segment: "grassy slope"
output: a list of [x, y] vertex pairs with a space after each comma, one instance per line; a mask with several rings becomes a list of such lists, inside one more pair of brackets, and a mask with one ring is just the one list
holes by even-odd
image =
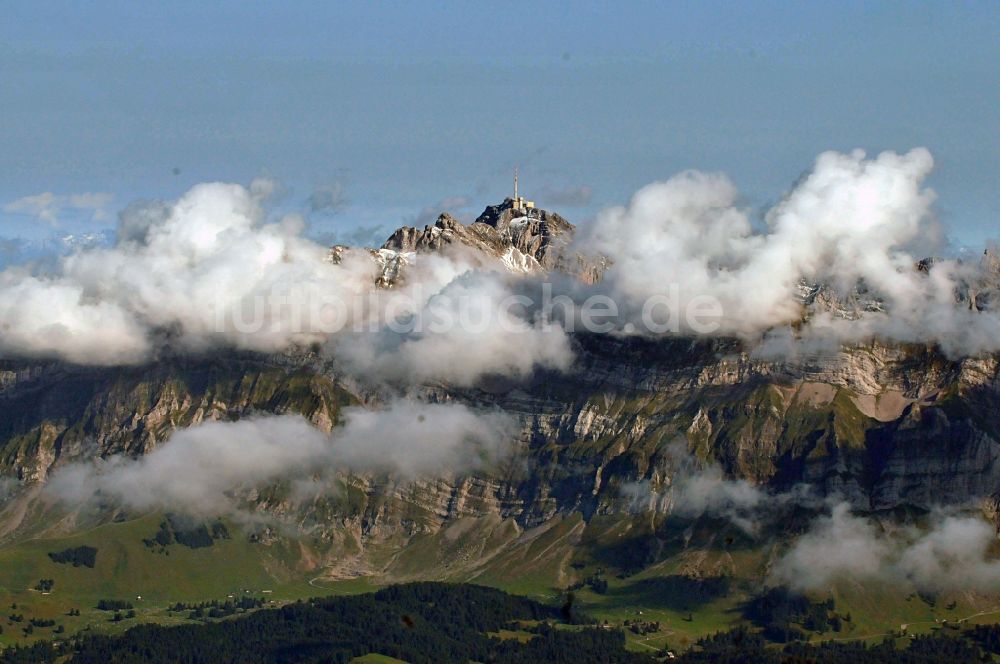
[[[218, 541], [210, 548], [190, 549], [174, 543], [166, 556], [147, 548], [141, 540], [153, 536], [162, 517], [154, 515], [126, 522], [106, 524], [71, 536], [27, 539], [0, 549], [0, 623], [4, 628], [0, 644], [25, 642], [20, 630], [26, 623], [10, 624], [6, 617], [13, 612], [32, 618], [53, 618], [70, 633], [87, 628], [117, 632], [141, 620], [165, 623], [183, 622], [183, 616], [165, 611], [174, 602], [197, 602], [247, 593], [280, 603], [310, 596], [364, 592], [383, 584], [420, 577], [479, 583], [550, 602], [562, 601], [566, 586], [601, 569], [608, 582], [608, 592], [599, 595], [586, 587], [575, 592], [579, 608], [617, 625], [627, 620], [659, 621], [662, 631], [645, 637], [626, 633], [630, 648], [641, 650], [686, 646], [701, 636], [730, 628], [740, 621], [740, 606], [755, 588], [770, 552], [758, 547], [664, 549], [664, 558], [629, 576], [619, 577], [614, 554], [631, 548], [630, 538], [644, 538], [641, 530], [611, 519], [584, 524], [579, 515], [558, 519], [542, 528], [522, 532], [499, 518], [471, 520], [434, 534], [420, 536], [393, 558], [387, 573], [374, 579], [320, 580], [319, 571], [304, 566], [297, 542], [269, 545], [252, 543], [234, 527], [232, 539]], [[907, 622], [911, 632], [925, 632], [939, 627], [935, 620], [965, 618], [983, 611], [1000, 611], [1000, 599], [968, 594], [938, 597], [933, 606], [908, 589], [843, 584], [831, 590], [840, 613], [850, 612], [852, 619], [841, 634], [828, 634], [823, 637], [881, 640], [881, 635]], [[699, 603], [671, 594], [656, 582], [669, 575], [688, 574], [698, 569], [708, 575], [723, 571], [735, 580], [729, 594]], [[95, 569], [53, 563], [46, 553], [85, 544], [99, 548]], [[109, 613], [95, 610], [98, 599], [130, 600], [136, 607], [137, 619], [111, 624]], [[54, 591], [46, 596], [31, 588], [42, 578], [55, 579]], [[36, 628], [30, 639], [51, 638], [52, 628]], [[972, 620], [997, 622], [1000, 613], [988, 613]], [[65, 616], [72, 607], [80, 610], [80, 617]]]
[[[217, 540], [212, 547], [193, 549], [175, 544], [168, 548], [168, 555], [147, 548], [141, 541], [154, 535], [163, 517], [151, 516], [121, 523], [110, 523], [66, 537], [29, 539], [0, 549], [0, 606], [4, 630], [0, 643], [22, 642], [21, 624], [11, 624], [7, 617], [14, 613], [30, 618], [51, 618], [64, 625], [69, 634], [86, 627], [111, 630], [124, 628], [136, 622], [108, 623], [111, 614], [94, 609], [99, 599], [118, 599], [133, 602], [139, 619], [160, 622], [176, 622], [180, 616], [168, 615], [164, 608], [175, 602], [198, 602], [248, 594], [280, 602], [323, 594], [321, 590], [309, 584], [310, 575], [298, 565], [298, 552], [287, 544], [271, 546], [252, 544], [238, 534], [227, 540]], [[51, 562], [47, 553], [88, 544], [99, 549], [94, 569]], [[56, 581], [51, 594], [42, 594], [32, 588], [43, 578]], [[359, 592], [371, 588], [366, 584], [344, 585], [338, 592]], [[49, 636], [51, 629], [36, 629], [32, 638]], [[65, 615], [72, 607], [81, 610], [79, 618]]]

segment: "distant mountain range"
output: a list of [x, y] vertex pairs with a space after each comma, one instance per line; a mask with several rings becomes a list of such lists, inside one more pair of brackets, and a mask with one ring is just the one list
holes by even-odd
[[68, 254], [77, 249], [83, 248], [112, 245], [115, 238], [115, 231], [110, 228], [97, 231], [78, 234], [54, 234], [49, 238], [37, 240], [27, 240], [15, 238], [0, 240], [0, 269], [30, 261]]

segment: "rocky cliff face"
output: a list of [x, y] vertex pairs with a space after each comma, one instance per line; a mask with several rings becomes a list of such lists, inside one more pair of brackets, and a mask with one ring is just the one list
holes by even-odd
[[208, 420], [233, 419], [255, 413], [299, 412], [327, 431], [334, 425], [340, 407], [354, 399], [329, 379], [306, 368], [295, 357], [265, 358], [233, 356], [225, 359], [169, 360], [150, 366], [130, 368], [87, 368], [54, 364], [39, 365], [10, 361], [0, 362], [0, 461], [5, 473], [30, 483], [44, 481], [53, 465], [84, 457], [106, 457], [113, 454], [140, 455], [158, 446], [173, 430]]
[[[757, 360], [730, 342], [651, 341], [577, 337], [578, 363], [570, 373], [539, 373], [523, 383], [496, 379], [474, 389], [416, 388], [421, 396], [502, 408], [521, 422], [521, 463], [480, 478], [452, 478], [457, 492], [464, 481], [483, 482], [483, 500], [530, 524], [563, 510], [580, 510], [587, 514], [613, 506], [622, 483], [643, 480], [668, 481], [671, 468], [664, 448], [680, 440], [697, 456], [719, 463], [728, 474], [782, 491], [805, 481], [828, 493], [841, 492], [861, 508], [877, 509], [958, 501], [992, 495], [1000, 486], [1000, 414], [1000, 383], [996, 358], [948, 360], [930, 349], [876, 346], [852, 348], [804, 365]], [[329, 430], [343, 404], [367, 399], [314, 357], [234, 357], [206, 362], [168, 362], [144, 368], [104, 369], [6, 363], [0, 395], [0, 459], [5, 473], [31, 481], [43, 481], [52, 465], [85, 455], [141, 454], [155, 447], [174, 429], [209, 419], [232, 419], [255, 412], [299, 412]]]

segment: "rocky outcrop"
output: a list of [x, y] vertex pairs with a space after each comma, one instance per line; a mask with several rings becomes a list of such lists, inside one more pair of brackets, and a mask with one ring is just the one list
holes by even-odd
[[395, 231], [373, 255], [381, 267], [380, 285], [390, 287], [399, 280], [408, 261], [422, 253], [459, 253], [474, 263], [500, 265], [513, 273], [541, 273], [558, 270], [575, 275], [588, 282], [597, 281], [604, 267], [604, 262], [598, 257], [585, 257], [569, 250], [575, 227], [558, 214], [540, 209], [519, 209], [510, 198], [499, 204], [488, 206], [473, 223], [466, 225], [444, 212], [433, 224], [420, 229], [404, 226]]
[[547, 270], [556, 269], [565, 259], [563, 252], [576, 227], [557, 214], [541, 209], [520, 209], [514, 208], [512, 199], [507, 198], [502, 204], [488, 206], [476, 220], [473, 227], [479, 224], [493, 229], [505, 242], [525, 255], [533, 257], [541, 267]]

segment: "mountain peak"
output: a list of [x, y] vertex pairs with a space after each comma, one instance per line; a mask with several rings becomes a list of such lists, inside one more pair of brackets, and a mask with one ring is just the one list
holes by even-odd
[[512, 254], [522, 254], [528, 263], [547, 270], [555, 266], [558, 249], [566, 245], [576, 227], [557, 214], [533, 207], [519, 206], [513, 198], [506, 198], [502, 203], [487, 206], [472, 224], [464, 224], [446, 212], [442, 213], [433, 224], [420, 229], [408, 226], [399, 227], [387, 240], [381, 248], [402, 253], [440, 251], [451, 245], [470, 247], [480, 253], [502, 259]]
[[523, 219], [529, 221], [536, 221], [552, 235], [559, 235], [565, 233], [571, 233], [576, 227], [560, 215], [543, 209], [534, 207], [533, 203], [523, 201], [523, 197], [517, 201], [507, 196], [501, 203], [487, 206], [484, 210], [476, 219], [474, 223], [481, 223], [499, 229], [510, 227], [510, 221]]

